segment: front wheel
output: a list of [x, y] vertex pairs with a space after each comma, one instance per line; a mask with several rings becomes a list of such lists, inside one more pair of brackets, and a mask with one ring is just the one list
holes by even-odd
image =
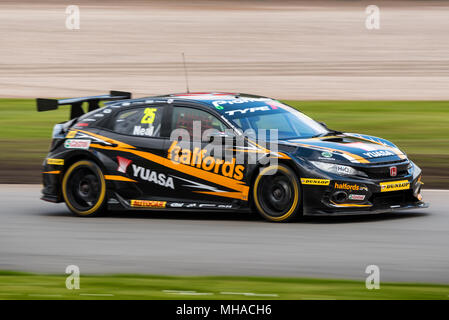
[[253, 201], [257, 210], [266, 220], [279, 222], [289, 220], [297, 215], [300, 208], [300, 185], [297, 177], [293, 170], [283, 164], [279, 164], [262, 168], [255, 180], [253, 190]]
[[92, 161], [85, 160], [79, 161], [70, 166], [64, 175], [62, 185], [63, 197], [68, 208], [74, 213], [79, 216], [91, 216], [99, 214], [102, 210], [104, 208], [106, 191], [106, 185], [104, 176], [99, 166]]

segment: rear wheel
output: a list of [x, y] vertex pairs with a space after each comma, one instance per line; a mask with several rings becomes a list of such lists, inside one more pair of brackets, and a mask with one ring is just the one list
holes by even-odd
[[262, 168], [255, 180], [253, 190], [253, 202], [258, 212], [267, 220], [280, 222], [289, 220], [296, 216], [300, 207], [300, 186], [296, 174], [288, 167], [281, 164]]
[[103, 210], [105, 202], [106, 188], [105, 178], [99, 166], [92, 161], [84, 160], [83, 161], [79, 161], [70, 166], [64, 175], [62, 186], [63, 196], [67, 206], [72, 212], [79, 216], [90, 216], [97, 215]]

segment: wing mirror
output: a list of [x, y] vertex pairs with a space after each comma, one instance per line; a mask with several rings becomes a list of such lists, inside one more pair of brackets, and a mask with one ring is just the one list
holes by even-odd
[[329, 129], [326, 124], [326, 123], [319, 121], [318, 122], [318, 123], [325, 127], [327, 129]]

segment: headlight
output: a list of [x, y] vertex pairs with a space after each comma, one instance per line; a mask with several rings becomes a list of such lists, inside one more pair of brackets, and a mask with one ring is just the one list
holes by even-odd
[[412, 174], [413, 172], [414, 163], [410, 160], [409, 159], [409, 163], [407, 167], [407, 170], [409, 174]]
[[342, 165], [338, 164], [330, 163], [315, 161], [310, 161], [313, 165], [322, 170], [331, 173], [344, 176], [353, 176], [355, 175], [368, 177], [367, 176], [364, 172], [355, 169], [349, 166]]

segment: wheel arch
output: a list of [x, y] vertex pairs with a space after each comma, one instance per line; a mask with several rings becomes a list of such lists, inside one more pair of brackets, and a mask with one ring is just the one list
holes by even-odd
[[[286, 166], [294, 172], [297, 177], [300, 193], [301, 204], [300, 202], [301, 214], [303, 211], [303, 202], [302, 200], [304, 195], [302, 186], [301, 181], [301, 172], [297, 164], [293, 161], [289, 159], [279, 159], [278, 164], [282, 164]], [[258, 165], [254, 168], [252, 172], [249, 180], [250, 182], [250, 186], [248, 196], [248, 205], [254, 212], [255, 208], [253, 196], [253, 192], [255, 181], [258, 175], [259, 170], [270, 165], [271, 164], [264, 164], [258, 163]]]
[[89, 152], [77, 152], [69, 155], [65, 158], [64, 163], [64, 164], [61, 176], [61, 181], [66, 171], [75, 163], [82, 160], [90, 160], [96, 163], [101, 169], [105, 174], [106, 169], [104, 165], [100, 159]]

